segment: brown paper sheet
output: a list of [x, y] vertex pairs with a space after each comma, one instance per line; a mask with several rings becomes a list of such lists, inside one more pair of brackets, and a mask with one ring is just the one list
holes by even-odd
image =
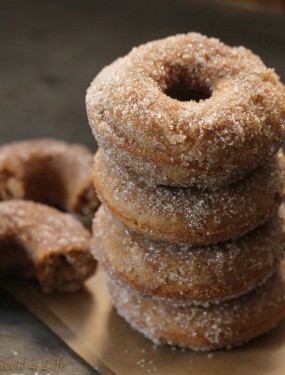
[[188, 351], [174, 350], [168, 347], [157, 347], [138, 333], [134, 331], [117, 315], [112, 307], [106, 285], [104, 272], [100, 269], [95, 276], [86, 283], [86, 291], [75, 294], [60, 294], [49, 296], [43, 295], [36, 284], [27, 281], [5, 280], [1, 282], [2, 286], [22, 303], [57, 334], [69, 346], [91, 365], [104, 375], [143, 375], [147, 374], [166, 375], [255, 375], [276, 375], [285, 374], [285, 322], [272, 332], [240, 348], [230, 351], [221, 351], [209, 353], [199, 353]]

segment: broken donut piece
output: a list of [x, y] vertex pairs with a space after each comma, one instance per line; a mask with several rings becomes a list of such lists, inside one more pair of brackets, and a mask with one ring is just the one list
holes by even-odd
[[95, 272], [97, 263], [90, 252], [90, 235], [80, 222], [68, 214], [64, 214], [53, 208], [35, 202], [16, 200], [0, 202], [0, 215], [1, 219], [0, 228], [0, 276], [13, 275], [28, 278], [37, 278], [43, 291], [47, 293], [52, 293], [57, 291], [72, 292], [79, 290], [82, 286], [83, 282]]

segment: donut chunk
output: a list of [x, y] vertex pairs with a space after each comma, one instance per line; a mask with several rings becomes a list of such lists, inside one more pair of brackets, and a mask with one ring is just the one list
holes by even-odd
[[86, 218], [92, 219], [95, 211], [98, 207], [99, 203], [94, 190], [92, 180], [92, 171], [93, 157], [90, 151], [81, 145], [69, 144], [60, 141], [49, 139], [34, 140], [17, 142], [0, 147], [0, 200], [15, 199], [24, 199], [36, 201], [54, 206], [60, 207], [70, 212]]
[[232, 298], [247, 292], [263, 282], [272, 274], [285, 251], [284, 219], [276, 216], [269, 222], [235, 241], [231, 241], [200, 248], [192, 248], [186, 245], [174, 245], [164, 242], [154, 240], [130, 230], [101, 207], [98, 211], [93, 222], [93, 237], [91, 250], [110, 276], [114, 277], [124, 285], [129, 285], [143, 294], [161, 299], [171, 299], [181, 304], [188, 303], [206, 304]]
[[242, 344], [273, 329], [285, 316], [285, 272], [284, 263], [278, 272], [264, 284], [255, 290], [239, 298], [220, 304], [213, 304], [207, 307], [193, 305], [189, 306], [177, 306], [171, 302], [161, 301], [146, 297], [129, 288], [122, 287], [113, 280], [108, 280], [113, 303], [120, 315], [135, 329], [157, 344], [168, 344], [198, 350], [209, 350], [234, 347]]
[[80, 222], [68, 214], [64, 214], [50, 207], [37, 203], [18, 200], [13, 200], [0, 203], [0, 276], [10, 275], [21, 276], [27, 278], [36, 278], [44, 292], [49, 293], [57, 291], [73, 292], [81, 288], [84, 281], [96, 271], [96, 261], [90, 253], [90, 235]]
[[157, 239], [174, 243], [185, 243], [193, 245], [203, 245], [235, 238], [253, 229], [262, 223], [277, 210], [282, 201], [283, 195], [283, 185], [285, 165], [284, 156], [280, 153], [266, 164], [237, 183], [216, 191], [208, 192], [194, 191], [189, 188], [175, 188], [163, 186], [155, 187], [147, 184], [144, 180], [122, 170], [117, 166], [113, 166], [100, 148], [95, 157], [94, 176], [94, 182], [98, 195], [111, 212], [129, 227], [136, 231]]
[[187, 33], [148, 43], [132, 50], [129, 54], [103, 69], [94, 80], [88, 90], [86, 99], [89, 122], [99, 145], [103, 147], [112, 160], [126, 169], [146, 178], [148, 182], [157, 185], [190, 186], [213, 189], [230, 184], [262, 164], [278, 150], [284, 137], [285, 127], [285, 90], [274, 71], [267, 68], [257, 56], [243, 47], [230, 47], [213, 38], [209, 38], [196, 33]]

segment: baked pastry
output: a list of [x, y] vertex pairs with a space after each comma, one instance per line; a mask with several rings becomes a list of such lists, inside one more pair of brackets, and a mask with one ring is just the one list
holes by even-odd
[[124, 171], [118, 166], [113, 166], [105, 155], [103, 150], [99, 149], [95, 156], [94, 171], [94, 183], [99, 197], [114, 215], [135, 231], [142, 233], [154, 238], [174, 243], [185, 243], [193, 245], [203, 245], [211, 243], [215, 243], [240, 236], [261, 224], [275, 212], [281, 203], [284, 195], [284, 182], [285, 160], [284, 156], [281, 152], [253, 173], [236, 183], [216, 191], [208, 192], [194, 191], [189, 188], [175, 188], [163, 186], [154, 187], [138, 177]]
[[273, 329], [285, 316], [285, 268], [283, 263], [278, 272], [263, 285], [247, 294], [239, 298], [220, 304], [213, 304], [207, 307], [194, 305], [182, 306], [177, 306], [171, 301], [162, 301], [143, 296], [132, 289], [121, 286], [114, 280], [109, 279], [109, 286], [114, 306], [119, 314], [135, 329], [153, 341], [157, 344], [168, 344], [198, 350], [209, 350], [234, 347], [242, 344]]
[[150, 42], [132, 50], [129, 54], [103, 69], [94, 80], [88, 90], [86, 99], [89, 122], [99, 144], [116, 164], [144, 178], [154, 185], [192, 186], [212, 189], [227, 185], [236, 181], [268, 160], [281, 146], [285, 131], [285, 90], [274, 71], [267, 68], [257, 56], [243, 47], [230, 47], [213, 38], [208, 38], [198, 33], [188, 33]]
[[93, 155], [88, 149], [80, 145], [70, 144], [60, 141], [49, 139], [41, 139], [39, 140], [31, 140], [11, 143], [0, 147], [0, 200], [15, 199], [24, 199], [36, 201], [58, 207], [62, 208], [83, 218], [92, 219], [99, 203], [93, 187], [92, 176]]
[[186, 245], [171, 244], [164, 242], [153, 240], [143, 235], [135, 233], [101, 207], [97, 212], [93, 224], [93, 236], [91, 250], [95, 256], [103, 266], [108, 275], [114, 277], [124, 285], [128, 285], [146, 295], [161, 299], [170, 299], [182, 304], [191, 303], [206, 304], [232, 298], [246, 293], [257, 285], [263, 283], [275, 270], [277, 265], [283, 257], [285, 252], [285, 242], [284, 219], [277, 215], [270, 221], [239, 239], [205, 247], [193, 248]]
[[104, 206], [98, 211], [93, 223], [93, 253], [107, 271], [113, 303], [120, 315], [133, 327], [158, 344], [166, 343], [192, 349], [207, 350], [236, 346], [268, 331], [285, 317], [285, 262], [279, 267], [284, 254], [284, 208], [274, 215], [284, 196], [284, 156], [280, 153], [275, 156], [285, 136], [285, 89], [278, 76], [250, 51], [242, 47], [230, 47], [213, 38], [208, 38], [195, 32], [151, 42], [136, 48], [101, 71], [87, 91], [86, 102], [89, 122], [100, 148], [95, 157], [94, 182], [98, 195]]
[[64, 214], [53, 208], [41, 204], [28, 201], [11, 200], [0, 203], [0, 216], [1, 220], [0, 231], [0, 276], [13, 275], [28, 278], [36, 278], [44, 292], [49, 293], [57, 291], [73, 292], [81, 288], [84, 281], [95, 272], [97, 262], [93, 257], [90, 251], [90, 235], [80, 222], [68, 214]]

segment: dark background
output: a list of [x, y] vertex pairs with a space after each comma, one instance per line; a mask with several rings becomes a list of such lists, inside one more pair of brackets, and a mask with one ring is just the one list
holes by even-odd
[[[267, 65], [275, 68], [285, 82], [285, 30], [284, 1], [280, 0], [270, 1], [260, 0], [261, 10], [257, 0], [253, 0], [253, 10], [235, 7], [227, 7], [208, 1], [174, 0], [105, 0], [0, 0], [0, 144], [16, 140], [40, 137], [55, 137], [66, 140], [85, 144], [94, 150], [95, 142], [87, 122], [84, 99], [86, 90], [91, 80], [103, 66], [109, 63], [117, 57], [128, 52], [132, 46], [154, 39], [181, 32], [196, 31], [221, 38], [224, 42], [234, 45], [245, 45], [261, 56]], [[16, 356], [40, 359], [49, 356], [63, 355], [69, 366], [59, 374], [92, 374], [96, 372], [86, 366], [54, 335], [34, 317], [0, 289], [0, 359], [11, 359]], [[251, 8], [252, 3], [241, 0], [242, 4]], [[239, 5], [239, 0], [234, 0], [235, 5]], [[24, 374], [34, 374], [35, 370]]]
[[125, 54], [135, 45], [154, 39], [181, 32], [196, 31], [221, 38], [224, 42], [234, 45], [245, 45], [261, 56], [267, 65], [275, 68], [285, 81], [285, 14], [276, 14], [265, 11], [251, 11], [243, 9], [225, 7], [211, 2], [184, 0], [145, 0], [141, 1], [131, 0], [56, 0], [14, 0], [2, 1], [0, 12], [0, 59], [1, 63], [0, 102], [0, 143], [26, 138], [45, 137], [54, 137], [83, 143], [94, 149], [95, 144], [87, 122], [84, 99], [86, 90], [90, 82], [103, 66], [109, 63], [117, 57]]

